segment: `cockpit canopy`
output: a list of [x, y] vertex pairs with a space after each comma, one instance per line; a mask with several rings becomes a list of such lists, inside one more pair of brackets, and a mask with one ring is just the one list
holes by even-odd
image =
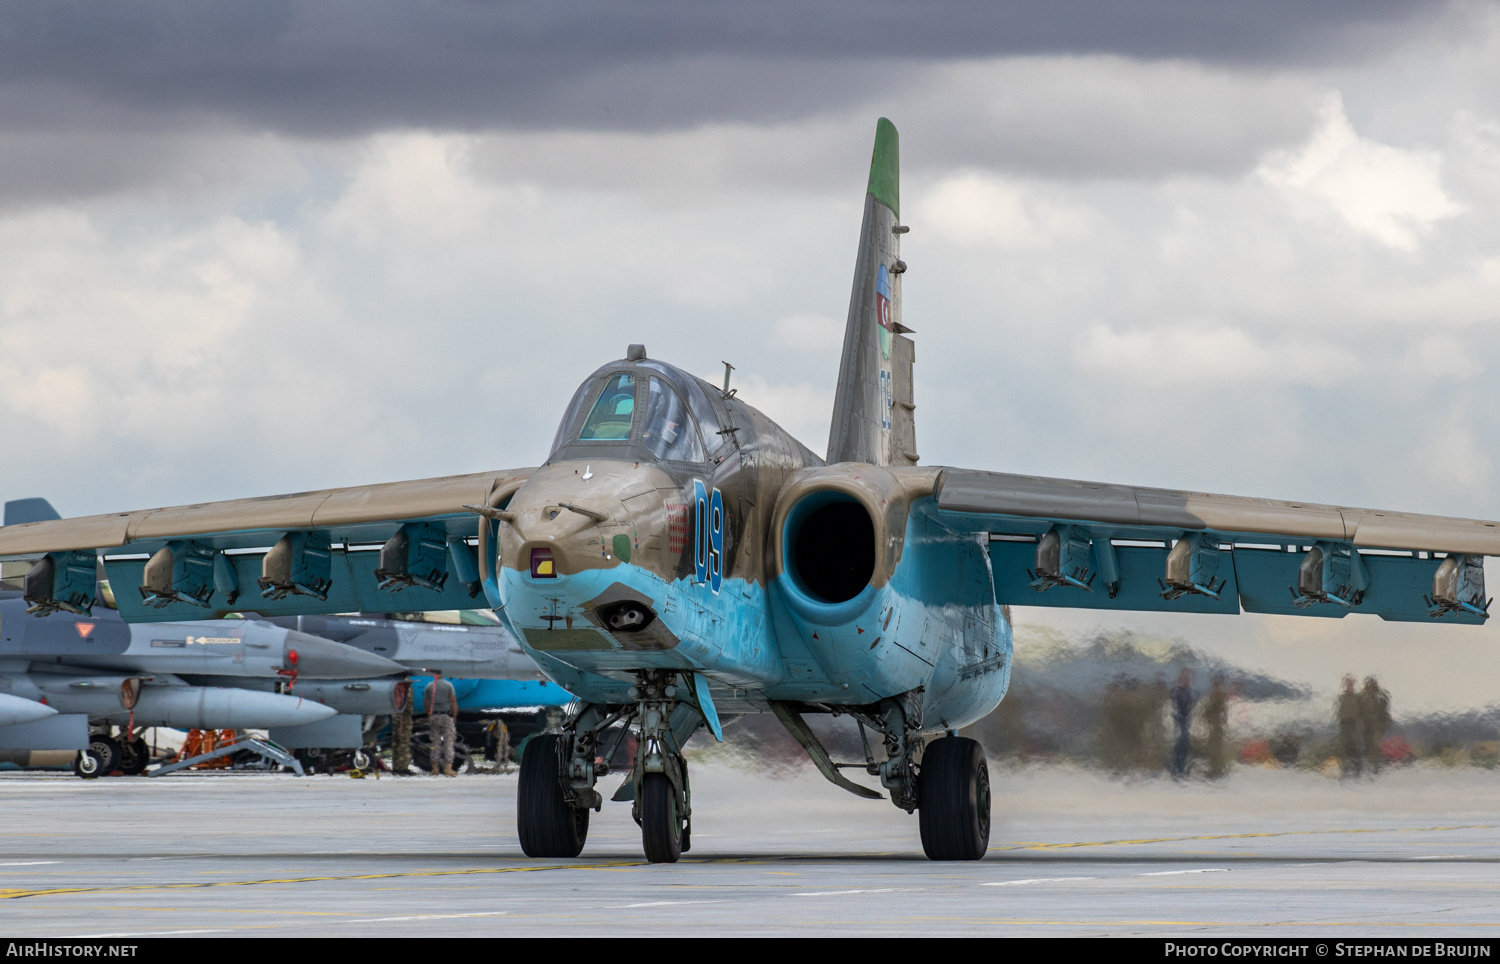
[[702, 463], [725, 443], [720, 430], [722, 416], [712, 400], [713, 388], [674, 366], [645, 358], [643, 350], [633, 349], [629, 359], [604, 366], [581, 385], [571, 401], [558, 430], [548, 462], [567, 459], [596, 458]]

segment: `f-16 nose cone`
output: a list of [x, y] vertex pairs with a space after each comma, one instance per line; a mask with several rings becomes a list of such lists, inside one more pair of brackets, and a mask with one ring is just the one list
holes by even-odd
[[287, 631], [283, 666], [287, 669], [295, 669], [299, 677], [318, 679], [360, 679], [405, 673], [408, 668], [396, 662], [352, 646], [293, 630]]
[[56, 715], [58, 711], [51, 707], [38, 702], [7, 694], [0, 694], [0, 726], [11, 726], [34, 722]]

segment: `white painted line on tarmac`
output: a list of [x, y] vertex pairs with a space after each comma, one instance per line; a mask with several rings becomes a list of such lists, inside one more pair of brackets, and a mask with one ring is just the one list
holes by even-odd
[[1081, 881], [1102, 879], [1098, 877], [1059, 877], [1057, 878], [1038, 878], [984, 883], [980, 886], [1010, 886], [1067, 881]]
[[805, 892], [795, 893], [790, 896], [807, 897], [811, 897], [856, 894], [879, 893], [887, 893], [894, 892], [897, 888], [885, 888], [883, 889], [857, 889], [833, 891]]
[[234, 929], [226, 928], [220, 929], [204, 929], [164, 930], [141, 932], [128, 932], [78, 935], [72, 939], [92, 939], [138, 937], [148, 937], [178, 935], [201, 934], [229, 932]]
[[50, 860], [40, 860], [38, 861], [17, 861], [0, 863], [0, 866], [26, 866], [47, 865], [58, 864], [62, 861]]
[[623, 905], [622, 909], [676, 905], [697, 904], [704, 904], [726, 902], [728, 901], [724, 899], [703, 899], [699, 900], [672, 900], [645, 902], [635, 903], [627, 905]]
[[508, 914], [507, 910], [496, 912], [484, 912], [449, 914], [421, 915], [388, 917], [368, 919], [356, 919], [345, 921], [344, 923], [382, 922], [466, 918], [501, 916]]
[[1203, 873], [1224, 872], [1228, 872], [1228, 868], [1200, 868], [1194, 869], [1154, 872], [1133, 875], [1139, 877], [1162, 876]]

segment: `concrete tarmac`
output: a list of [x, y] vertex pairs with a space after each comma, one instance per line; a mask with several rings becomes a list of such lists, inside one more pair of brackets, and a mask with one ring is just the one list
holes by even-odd
[[695, 845], [678, 865], [646, 865], [627, 804], [609, 804], [593, 818], [587, 849], [577, 860], [529, 860], [515, 842], [515, 775], [365, 779], [230, 773], [84, 781], [62, 774], [0, 773], [0, 917], [6, 937], [552, 935], [1093, 935], [1334, 938], [1391, 937], [1495, 939], [1500, 936], [1500, 771], [1410, 769], [1351, 784], [1306, 772], [1241, 770], [1217, 785], [1156, 779], [1122, 782], [1083, 772], [995, 770], [995, 828], [988, 857], [976, 863], [932, 863], [922, 857], [916, 819], [882, 801], [859, 801], [802, 769], [766, 776], [720, 762], [694, 768]]

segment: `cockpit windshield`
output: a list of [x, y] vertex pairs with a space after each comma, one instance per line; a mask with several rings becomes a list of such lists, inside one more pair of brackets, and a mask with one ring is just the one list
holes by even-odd
[[702, 462], [704, 457], [701, 441], [681, 396], [661, 378], [649, 377], [648, 382], [646, 408], [642, 441], [653, 454], [664, 460]]
[[629, 359], [602, 367], [576, 390], [560, 423], [549, 460], [601, 458], [705, 463], [732, 443], [732, 437], [720, 431], [720, 418], [709, 398], [711, 386], [672, 366], [649, 359]]
[[634, 375], [627, 373], [620, 373], [609, 378], [588, 416], [579, 435], [580, 441], [603, 441], [626, 440], [630, 437], [634, 411]]

